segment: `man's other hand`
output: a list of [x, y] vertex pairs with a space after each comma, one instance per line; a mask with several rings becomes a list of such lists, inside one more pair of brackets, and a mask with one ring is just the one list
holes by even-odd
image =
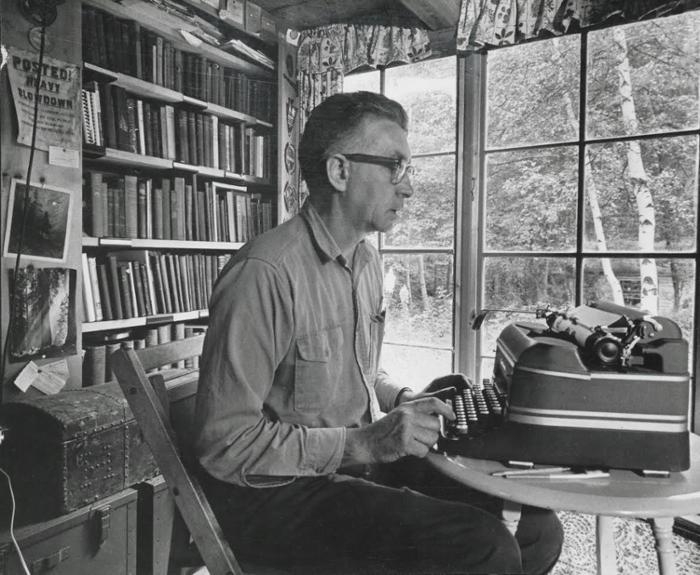
[[437, 441], [440, 429], [439, 415], [453, 421], [455, 416], [451, 408], [440, 399], [433, 397], [424, 397], [402, 403], [381, 419], [365, 427], [347, 430], [346, 443], [342, 465], [391, 462], [408, 455], [424, 457]]

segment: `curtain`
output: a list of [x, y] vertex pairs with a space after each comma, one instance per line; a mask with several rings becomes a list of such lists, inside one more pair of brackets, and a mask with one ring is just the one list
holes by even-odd
[[[411, 63], [428, 57], [431, 53], [429, 38], [427, 32], [423, 29], [380, 25], [364, 25], [334, 24], [301, 32], [298, 54], [298, 75], [300, 99], [299, 121], [301, 134], [310, 112], [327, 97], [342, 91], [344, 75], [362, 67], [383, 67], [393, 63]], [[298, 198], [298, 206], [302, 206], [308, 194], [299, 169], [297, 182]]]
[[475, 47], [496, 46], [514, 44], [540, 37], [556, 36], [609, 22], [620, 23], [636, 21], [698, 8], [700, 0], [462, 0], [457, 32], [457, 51], [466, 51]]
[[375, 68], [386, 66], [393, 63], [408, 63], [424, 59], [430, 55], [430, 45], [427, 31], [415, 28], [404, 28], [395, 26], [335, 24], [301, 32], [298, 54], [298, 68], [301, 99], [301, 120], [303, 125], [312, 109], [330, 95], [340, 92], [344, 75], [363, 66]]

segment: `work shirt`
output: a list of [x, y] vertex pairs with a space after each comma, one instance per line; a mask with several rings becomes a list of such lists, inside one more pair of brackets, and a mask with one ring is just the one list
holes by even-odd
[[215, 286], [210, 303], [209, 323], [200, 364], [200, 379], [195, 418], [195, 449], [203, 469], [218, 479], [240, 485], [261, 486], [287, 483], [296, 477], [330, 474], [341, 465], [347, 428], [365, 426], [393, 407], [402, 388], [396, 385], [378, 368], [384, 320], [381, 263], [376, 249], [364, 240], [357, 245], [351, 262], [346, 260], [315, 209], [308, 202], [301, 214], [245, 245], [225, 267]]

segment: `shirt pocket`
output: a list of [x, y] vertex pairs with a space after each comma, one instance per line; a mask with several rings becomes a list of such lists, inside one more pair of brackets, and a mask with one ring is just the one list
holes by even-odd
[[318, 412], [331, 400], [334, 394], [339, 374], [338, 354], [342, 345], [342, 332], [339, 327], [305, 335], [298, 338], [296, 344], [296, 357], [294, 373], [294, 407], [296, 411], [305, 412]]

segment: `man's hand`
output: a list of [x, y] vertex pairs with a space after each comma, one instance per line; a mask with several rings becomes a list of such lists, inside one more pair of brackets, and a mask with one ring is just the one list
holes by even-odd
[[446, 403], [434, 397], [426, 397], [402, 403], [381, 419], [363, 428], [347, 430], [346, 442], [342, 465], [391, 462], [408, 455], [424, 457], [437, 440], [440, 428], [439, 416], [442, 415], [452, 421], [455, 417], [453, 411]]

